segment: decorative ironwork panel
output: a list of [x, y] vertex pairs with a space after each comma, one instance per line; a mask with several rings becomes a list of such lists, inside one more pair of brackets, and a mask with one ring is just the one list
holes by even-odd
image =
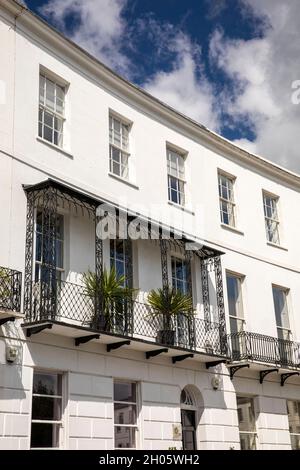
[[210, 315], [210, 302], [209, 287], [208, 260], [201, 260], [201, 269], [202, 291], [203, 307], [204, 311], [204, 320], [209, 323], [210, 323], [211, 320]]
[[241, 331], [242, 332], [233, 333], [228, 335], [228, 343], [230, 350], [230, 355], [232, 360], [235, 361], [247, 360], [256, 361], [277, 366], [290, 367], [300, 369], [300, 343], [294, 342], [256, 333]]
[[[186, 275], [187, 285], [187, 291], [192, 298], [193, 298], [192, 278], [192, 265], [193, 253], [189, 250], [185, 250]], [[193, 349], [195, 342], [195, 319], [191, 316], [190, 318], [186, 319], [183, 330], [188, 337], [188, 340], [192, 347]]]
[[21, 292], [22, 276], [21, 272], [20, 272], [3, 267], [0, 266], [0, 309], [17, 312], [21, 312]]
[[168, 266], [168, 242], [166, 239], [160, 238], [160, 244], [161, 258], [162, 278], [162, 283], [163, 289], [168, 289], [169, 285]]
[[[126, 287], [131, 288], [133, 287], [133, 259], [132, 240], [128, 237], [124, 240], [125, 256], [125, 269], [126, 283]], [[131, 333], [133, 328], [133, 302], [128, 299], [125, 303], [125, 310], [124, 314], [125, 324], [125, 328], [128, 333]]]
[[97, 225], [99, 221], [99, 217], [96, 216], [96, 207], [95, 210], [95, 270], [98, 288], [96, 292], [96, 297], [94, 301], [95, 311], [96, 315], [94, 319], [95, 326], [99, 322], [102, 314], [103, 306], [103, 298], [101, 286], [102, 286], [103, 268], [103, 241], [97, 234]]
[[31, 310], [32, 296], [32, 283], [33, 267], [33, 263], [34, 227], [34, 220], [35, 198], [35, 192], [31, 192], [27, 194], [27, 205], [26, 228], [26, 234], [25, 257], [25, 268], [24, 291], [24, 311], [26, 315], [30, 315]]
[[214, 258], [214, 265], [216, 285], [216, 293], [218, 312], [218, 320], [220, 331], [220, 338], [221, 348], [225, 355], [227, 352], [227, 338], [226, 327], [225, 308], [224, 301], [223, 282], [222, 271], [221, 258], [222, 257], [218, 256]]
[[57, 246], [56, 242], [57, 236], [57, 225], [58, 205], [57, 192], [55, 188], [50, 187], [43, 191], [42, 200], [42, 207], [40, 208], [42, 215], [42, 253], [41, 278], [41, 315], [49, 315], [54, 319], [56, 315], [56, 305], [57, 287], [56, 283], [57, 267]]

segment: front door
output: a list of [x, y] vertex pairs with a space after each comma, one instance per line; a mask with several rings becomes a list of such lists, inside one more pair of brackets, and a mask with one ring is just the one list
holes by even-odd
[[183, 446], [183, 450], [196, 450], [196, 413], [194, 410], [190, 410], [182, 409], [181, 412], [182, 432]]

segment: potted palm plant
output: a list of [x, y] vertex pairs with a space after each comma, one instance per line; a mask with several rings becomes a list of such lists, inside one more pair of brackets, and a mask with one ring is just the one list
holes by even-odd
[[[132, 301], [133, 295], [137, 290], [126, 286], [124, 275], [119, 275], [113, 266], [109, 271], [105, 268], [104, 268], [101, 280], [98, 279], [95, 273], [89, 270], [83, 274], [83, 282], [85, 290], [85, 293], [92, 301], [94, 313], [90, 322], [95, 326], [105, 331], [113, 331], [118, 324], [123, 326], [128, 304]], [[101, 291], [101, 299], [100, 314], [95, 310], [96, 300]]]
[[158, 333], [157, 338], [158, 342], [165, 344], [174, 345], [175, 341], [176, 326], [178, 317], [180, 316], [188, 318], [193, 318], [194, 316], [193, 304], [191, 295], [177, 291], [173, 288], [170, 287], [166, 288], [162, 288], [151, 290], [148, 296], [148, 302], [151, 308], [150, 316], [158, 320]]

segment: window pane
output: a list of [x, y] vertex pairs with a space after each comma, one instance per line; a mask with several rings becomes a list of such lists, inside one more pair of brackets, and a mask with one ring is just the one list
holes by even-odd
[[120, 164], [113, 162], [112, 168], [112, 172], [117, 175], [120, 176], [121, 176], [120, 165]]
[[241, 451], [242, 450], [256, 450], [256, 435], [254, 434], [241, 433], [240, 436]]
[[45, 83], [45, 78], [42, 76], [40, 76], [40, 82], [39, 91], [40, 95], [39, 93], [39, 98], [40, 104], [44, 104], [44, 97], [45, 89], [44, 91]]
[[136, 402], [136, 385], [135, 383], [115, 382], [114, 385], [114, 401]]
[[299, 402], [288, 400], [287, 403], [288, 418], [289, 422], [289, 427], [290, 433], [293, 433], [300, 434], [300, 402]]
[[48, 79], [46, 79], [46, 106], [52, 110], [54, 111], [55, 109], [55, 86], [53, 82], [52, 82]]
[[32, 423], [31, 432], [31, 448], [44, 448], [59, 447], [59, 433], [60, 425], [56, 424], [45, 423]]
[[136, 446], [136, 429], [131, 427], [126, 427], [118, 426], [116, 427], [115, 428], [115, 447], [118, 448], [135, 448]]
[[59, 240], [56, 240], [56, 267], [62, 269], [63, 267], [63, 242]]
[[61, 402], [61, 398], [41, 397], [33, 396], [32, 409], [32, 420], [49, 420], [60, 421], [62, 415]]
[[233, 333], [238, 333], [244, 330], [243, 329], [244, 324], [243, 320], [240, 320], [236, 318], [232, 318], [232, 317], [228, 320], [230, 320], [230, 332]]
[[195, 411], [189, 410], [182, 410], [182, 425], [186, 427], [195, 427]]
[[58, 132], [62, 132], [63, 128], [63, 120], [59, 118], [55, 117], [54, 120], [54, 129], [58, 131]]
[[287, 305], [287, 295], [286, 290], [275, 287], [273, 287], [273, 297], [275, 314], [277, 327], [280, 327], [289, 328], [289, 321]]
[[255, 432], [255, 419], [254, 406], [253, 399], [248, 397], [237, 397], [237, 404], [239, 423], [239, 429], [240, 431], [251, 432]]
[[113, 161], [120, 163], [121, 161], [121, 152], [120, 150], [115, 148], [116, 147], [111, 147], [111, 157]]
[[227, 290], [228, 302], [229, 314], [230, 316], [243, 318], [243, 310], [241, 294], [241, 281], [238, 277], [227, 274], [226, 278]]
[[300, 434], [298, 435], [291, 435], [291, 446], [292, 450], [300, 450]]
[[43, 138], [48, 141], [52, 143], [53, 143], [53, 133], [52, 129], [51, 129], [48, 127], [44, 126], [43, 129]]
[[62, 384], [61, 386], [62, 379], [61, 375], [57, 374], [52, 374], [35, 372], [33, 379], [33, 394], [56, 395], [61, 395], [62, 391]]
[[44, 114], [44, 124], [52, 129], [53, 127], [53, 115], [45, 111]]
[[115, 424], [132, 424], [132, 425], [136, 424], [137, 417], [136, 410], [136, 405], [129, 405], [125, 403], [124, 404], [116, 403], [114, 405], [114, 420]]

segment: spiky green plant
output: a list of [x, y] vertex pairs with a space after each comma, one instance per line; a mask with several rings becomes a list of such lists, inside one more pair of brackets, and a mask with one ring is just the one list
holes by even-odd
[[174, 289], [169, 286], [168, 288], [160, 288], [149, 291], [151, 292], [148, 295], [148, 302], [152, 309], [151, 316], [155, 317], [162, 316], [163, 318], [165, 328], [171, 328], [172, 320], [178, 315], [182, 315], [186, 317], [190, 318], [194, 316], [193, 304], [191, 295], [183, 293]]
[[116, 271], [114, 267], [109, 270], [104, 268], [102, 276], [100, 280], [98, 279], [96, 274], [89, 270], [83, 274], [83, 283], [85, 288], [85, 292], [88, 297], [92, 299], [94, 307], [95, 306], [98, 295], [101, 291], [101, 311], [105, 319], [105, 324], [108, 329], [110, 329], [112, 325], [112, 321], [114, 313], [123, 314], [124, 304], [127, 301], [132, 300], [134, 293], [138, 290], [126, 286], [126, 279], [124, 275], [119, 275]]

